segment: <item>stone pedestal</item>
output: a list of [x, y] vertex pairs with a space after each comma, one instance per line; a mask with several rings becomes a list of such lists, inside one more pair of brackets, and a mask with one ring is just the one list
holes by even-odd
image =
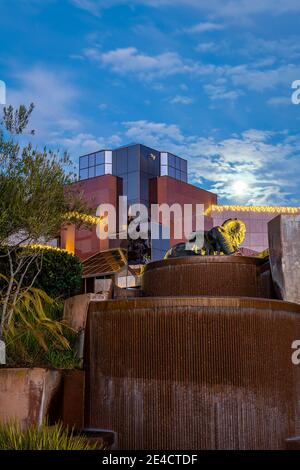
[[268, 224], [268, 230], [270, 257], [270, 262], [273, 281], [278, 297], [283, 300], [298, 303], [300, 304], [300, 285], [299, 281], [300, 277], [300, 214], [296, 215], [280, 215], [271, 220]]

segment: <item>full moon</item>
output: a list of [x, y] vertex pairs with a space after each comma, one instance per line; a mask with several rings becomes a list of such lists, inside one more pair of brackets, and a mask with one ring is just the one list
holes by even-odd
[[247, 191], [248, 187], [248, 185], [245, 181], [241, 180], [239, 180], [235, 182], [232, 187], [233, 190], [235, 195], [239, 196], [243, 196]]

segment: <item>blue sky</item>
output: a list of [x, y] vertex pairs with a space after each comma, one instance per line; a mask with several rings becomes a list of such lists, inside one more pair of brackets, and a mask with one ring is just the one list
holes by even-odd
[[[300, 206], [299, 164], [300, 160], [300, 107], [291, 103], [292, 81], [300, 79], [300, 0], [131, 0], [0, 0], [0, 78], [7, 84], [7, 101], [16, 105], [33, 101], [37, 104], [31, 124], [36, 129], [35, 144], [68, 151], [76, 164], [80, 154], [139, 141], [161, 150], [168, 150], [189, 160], [190, 182], [219, 193], [219, 203], [259, 204]], [[235, 181], [245, 184], [241, 195], [236, 192]]]

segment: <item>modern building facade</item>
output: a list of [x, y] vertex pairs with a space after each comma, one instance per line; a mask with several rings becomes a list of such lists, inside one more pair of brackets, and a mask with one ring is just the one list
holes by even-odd
[[[139, 144], [135, 144], [111, 150], [104, 150], [79, 157], [79, 181], [73, 184], [73, 190], [83, 192], [88, 203], [95, 211], [100, 204], [107, 203], [114, 205], [118, 211], [119, 196], [127, 196], [128, 207], [134, 204], [144, 204], [149, 210], [152, 204], [168, 204], [179, 203], [182, 207], [186, 204], [193, 204], [192, 224], [194, 230], [196, 219], [196, 204], [203, 204], [206, 210], [212, 205], [217, 203], [217, 198], [215, 194], [192, 185], [188, 184], [188, 166], [186, 160], [168, 152], [164, 152]], [[120, 246], [126, 248], [125, 240], [99, 240], [96, 233], [96, 228], [88, 229], [76, 229], [70, 224], [63, 227], [61, 234], [61, 246], [76, 253], [81, 259], [85, 259], [100, 251]], [[171, 214], [168, 239], [151, 239], [151, 260], [160, 259], [173, 244], [185, 239], [184, 235], [181, 240], [174, 239], [174, 214]], [[211, 219], [206, 217], [206, 228], [211, 228]], [[161, 220], [151, 221], [161, 226]], [[121, 227], [116, 226], [116, 232], [120, 231]]]
[[187, 161], [181, 158], [167, 152], [160, 152], [154, 149], [138, 144], [121, 147], [113, 151], [104, 150], [79, 157], [79, 179], [82, 181], [105, 175], [114, 175], [122, 179], [123, 195], [127, 196], [129, 205], [137, 203], [142, 203], [149, 206], [149, 183], [151, 179], [163, 176], [169, 176], [179, 181], [187, 182]]
[[[188, 161], [167, 151], [161, 151], [139, 144], [133, 144], [112, 150], [102, 150], [79, 157], [79, 181], [73, 184], [73, 190], [83, 192], [88, 203], [95, 212], [99, 204], [111, 204], [118, 210], [119, 196], [127, 196], [128, 206], [141, 203], [150, 209], [152, 204], [167, 204], [171, 207], [175, 202], [183, 208], [185, 204], [192, 204], [192, 228], [195, 229], [196, 217], [196, 204], [203, 204], [205, 213], [204, 229], [208, 230], [214, 226], [221, 225], [227, 218], [241, 218], [246, 224], [247, 233], [243, 246], [245, 254], [249, 254], [262, 251], [268, 247], [267, 232], [267, 223], [277, 215], [283, 213], [300, 213], [300, 208], [278, 207], [220, 206], [217, 202], [217, 196], [211, 192], [205, 190], [188, 183]], [[126, 240], [114, 239], [99, 240], [96, 231], [96, 227], [76, 229], [73, 225], [68, 224], [61, 230], [61, 247], [73, 252], [84, 260], [101, 251], [117, 248], [126, 248]], [[152, 239], [150, 234], [150, 256], [151, 260], [161, 259], [169, 248], [180, 241], [185, 241], [184, 235], [182, 239], [174, 238], [174, 219], [175, 215], [171, 213], [168, 239]], [[161, 232], [163, 221], [160, 216], [150, 222], [158, 224]], [[122, 228], [116, 225], [116, 233], [120, 232]]]

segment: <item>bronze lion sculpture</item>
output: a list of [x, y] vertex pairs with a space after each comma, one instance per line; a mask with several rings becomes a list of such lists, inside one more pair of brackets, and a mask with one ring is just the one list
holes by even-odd
[[202, 246], [197, 245], [197, 232], [192, 233], [188, 239], [188, 243], [181, 242], [173, 246], [165, 255], [165, 259], [170, 258], [186, 256], [217, 255], [215, 254], [233, 255], [238, 252], [239, 247], [245, 239], [246, 229], [245, 223], [238, 219], [227, 219], [221, 226], [217, 226], [208, 231], [202, 232], [202, 241], [204, 236], [204, 242]]

